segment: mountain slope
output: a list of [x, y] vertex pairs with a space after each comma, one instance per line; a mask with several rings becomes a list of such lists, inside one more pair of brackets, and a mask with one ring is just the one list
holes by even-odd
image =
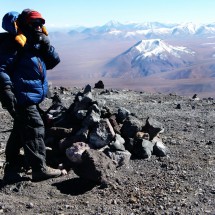
[[193, 64], [195, 60], [195, 52], [190, 50], [185, 47], [176, 46], [172, 46], [159, 39], [150, 39], [148, 40], [142, 40], [130, 48], [126, 51], [115, 58], [107, 64], [103, 73], [103, 77], [118, 77], [127, 76], [135, 78], [138, 77], [142, 77], [151, 75], [176, 69], [180, 69], [185, 68]]

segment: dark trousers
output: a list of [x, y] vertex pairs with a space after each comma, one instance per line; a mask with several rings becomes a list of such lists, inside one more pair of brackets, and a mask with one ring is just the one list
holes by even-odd
[[6, 162], [8, 162], [10, 166], [15, 166], [19, 163], [18, 159], [19, 159], [20, 148], [23, 147], [26, 161], [28, 165], [32, 167], [32, 171], [36, 171], [41, 169], [41, 168], [45, 167], [46, 161], [46, 151], [44, 141], [44, 132], [45, 134], [44, 124], [36, 105], [25, 107], [17, 107], [17, 115], [14, 120], [13, 130], [12, 131], [7, 143], [6, 150]]

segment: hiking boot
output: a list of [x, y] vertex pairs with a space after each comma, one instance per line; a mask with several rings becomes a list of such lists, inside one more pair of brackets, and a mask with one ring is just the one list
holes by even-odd
[[22, 181], [22, 178], [20, 174], [19, 173], [18, 168], [10, 166], [8, 163], [6, 163], [4, 169], [3, 185], [4, 184], [11, 184]]
[[36, 171], [32, 171], [32, 181], [34, 181], [34, 182], [46, 180], [50, 178], [55, 178], [61, 176], [61, 170], [57, 169], [54, 169], [50, 167], [46, 166], [47, 167], [40, 169], [42, 170]]

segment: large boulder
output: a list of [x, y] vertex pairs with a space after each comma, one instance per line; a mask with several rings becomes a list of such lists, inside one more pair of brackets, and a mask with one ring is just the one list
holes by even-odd
[[122, 127], [121, 130], [121, 134], [123, 138], [134, 138], [137, 132], [140, 131], [141, 131], [142, 127], [142, 123], [139, 119], [134, 116], [130, 115], [124, 122]]
[[108, 184], [114, 180], [116, 171], [116, 166], [111, 159], [102, 152], [98, 150], [90, 149], [88, 149], [83, 152], [82, 157], [81, 156], [82, 162], [76, 167], [74, 167], [74, 172], [80, 177], [86, 179], [91, 180], [99, 184], [103, 183]]
[[151, 140], [156, 136], [157, 136], [158, 133], [160, 133], [164, 132], [164, 128], [162, 124], [151, 117], [148, 117], [146, 121], [145, 125], [143, 129], [146, 133], [149, 133], [150, 139]]
[[90, 149], [89, 145], [83, 142], [77, 142], [73, 144], [74, 145], [66, 149], [66, 155], [69, 160], [73, 163], [80, 163], [82, 162], [82, 158], [81, 158], [84, 151], [88, 149]]
[[96, 83], [95, 84], [94, 88], [100, 89], [104, 89], [104, 83], [100, 80]]
[[154, 144], [150, 141], [143, 139], [135, 139], [134, 144], [133, 150], [135, 155], [136, 155], [137, 158], [143, 159], [150, 158], [153, 152], [153, 148]]
[[93, 148], [101, 148], [107, 145], [112, 141], [115, 136], [115, 133], [108, 119], [101, 119], [99, 123], [95, 126], [92, 129], [92, 130], [89, 135], [89, 143], [92, 149]]

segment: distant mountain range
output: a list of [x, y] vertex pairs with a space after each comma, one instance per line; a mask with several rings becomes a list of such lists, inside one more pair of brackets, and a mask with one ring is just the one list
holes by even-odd
[[194, 36], [198, 36], [213, 35], [215, 32], [215, 23], [203, 24], [197, 24], [189, 22], [190, 23], [182, 23], [178, 24], [174, 23], [169, 23], [169, 24], [157, 22], [132, 23], [123, 24], [116, 21], [111, 21], [103, 25], [89, 28], [79, 27], [74, 28], [68, 33], [74, 35], [80, 35], [85, 36], [88, 38], [104, 38], [110, 39], [117, 38], [124, 39], [135, 38], [139, 39], [160, 38], [173, 37]]

